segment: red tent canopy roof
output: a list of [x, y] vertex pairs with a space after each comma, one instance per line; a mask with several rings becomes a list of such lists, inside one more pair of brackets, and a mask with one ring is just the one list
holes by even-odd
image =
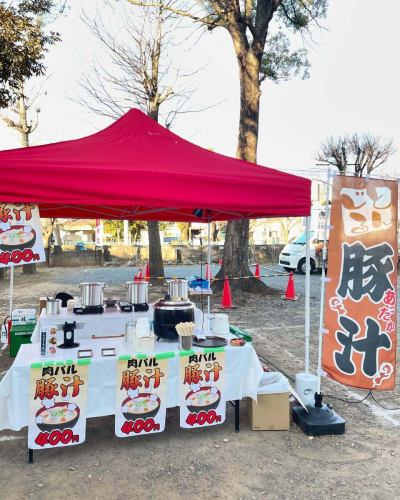
[[181, 221], [201, 221], [192, 212], [197, 209], [203, 209], [203, 220], [218, 220], [286, 216], [305, 216], [310, 214], [310, 181], [306, 179], [243, 161], [224, 156], [192, 144], [166, 129], [140, 111], [134, 108], [104, 130], [84, 138], [51, 144], [0, 152], [0, 202], [20, 203], [25, 202], [39, 203], [41, 217], [86, 218]]

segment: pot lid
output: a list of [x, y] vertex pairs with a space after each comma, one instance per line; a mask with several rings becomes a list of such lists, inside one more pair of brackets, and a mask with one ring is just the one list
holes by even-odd
[[83, 282], [78, 285], [80, 286], [103, 286], [104, 288], [105, 284], [106, 283], [99, 282]]
[[164, 298], [160, 299], [154, 304], [154, 308], [166, 308], [164, 309], [171, 308], [180, 308], [185, 309], [190, 308], [194, 308], [194, 305], [190, 300], [186, 299], [173, 300], [168, 294]]

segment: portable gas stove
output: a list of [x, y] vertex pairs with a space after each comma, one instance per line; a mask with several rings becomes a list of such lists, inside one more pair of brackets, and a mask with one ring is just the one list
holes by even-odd
[[83, 306], [81, 307], [75, 307], [73, 310], [74, 314], [80, 315], [93, 314], [103, 314], [104, 310], [104, 306]]
[[120, 301], [119, 303], [119, 307], [121, 312], [133, 312], [131, 311], [140, 312], [145, 312], [149, 310], [149, 306], [147, 303], [139, 304], [132, 304], [128, 302], [124, 302]]

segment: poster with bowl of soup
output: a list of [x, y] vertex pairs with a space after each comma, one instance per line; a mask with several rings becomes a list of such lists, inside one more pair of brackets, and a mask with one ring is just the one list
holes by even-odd
[[43, 262], [45, 261], [45, 256], [39, 210], [38, 205], [27, 203], [13, 204], [0, 202], [0, 268]]
[[165, 429], [167, 386], [168, 359], [159, 359], [155, 356], [138, 358], [134, 357], [126, 360], [124, 356], [117, 363], [116, 405], [115, 416], [115, 434], [119, 437], [126, 437], [143, 435], [161, 432]]
[[222, 424], [225, 420], [226, 404], [224, 394], [224, 389], [225, 357], [224, 348], [217, 348], [205, 351], [193, 352], [189, 354], [181, 353], [180, 364], [180, 426], [184, 428], [194, 428]]
[[86, 414], [88, 367], [90, 360], [80, 360], [76, 363], [62, 362], [56, 362], [47, 367], [45, 363], [35, 363], [31, 364], [30, 401], [28, 435], [28, 447], [32, 449], [42, 449], [81, 444], [85, 441], [86, 427]]

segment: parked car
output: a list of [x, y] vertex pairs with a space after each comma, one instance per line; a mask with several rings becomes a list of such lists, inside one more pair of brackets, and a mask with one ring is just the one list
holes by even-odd
[[[282, 250], [279, 257], [279, 265], [283, 266], [287, 272], [296, 271], [300, 274], [306, 274], [306, 235], [303, 231], [299, 236], [294, 237]], [[315, 233], [311, 230], [310, 247], [310, 271], [312, 272], [322, 268], [322, 254], [323, 242], [319, 240], [315, 237]]]

